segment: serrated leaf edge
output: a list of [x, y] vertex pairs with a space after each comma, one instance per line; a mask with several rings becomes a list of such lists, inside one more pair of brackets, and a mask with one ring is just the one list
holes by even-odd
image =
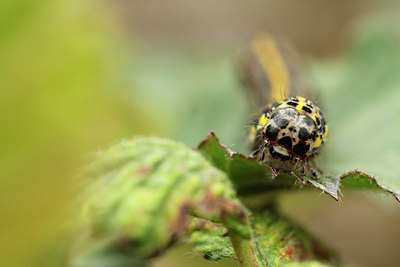
[[199, 149], [207, 144], [213, 137], [219, 146], [223, 149], [229, 154], [229, 158], [240, 157], [246, 160], [253, 161], [257, 161], [260, 165], [264, 166], [270, 170], [276, 179], [278, 177], [278, 173], [282, 171], [288, 174], [297, 179], [301, 181], [303, 188], [309, 183], [313, 187], [320, 190], [334, 198], [336, 201], [340, 201], [339, 194], [341, 185], [341, 181], [353, 175], [358, 174], [359, 176], [368, 178], [380, 189], [393, 195], [400, 204], [400, 192], [398, 193], [391, 189], [381, 184], [376, 180], [374, 176], [367, 174], [367, 173], [357, 169], [358, 170], [351, 171], [337, 178], [339, 183], [336, 192], [330, 192], [325, 190], [317, 185], [319, 181], [306, 177], [301, 177], [293, 173], [280, 170], [276, 170], [267, 164], [259, 161], [255, 158], [249, 157], [237, 152], [232, 151], [229, 147], [221, 143], [216, 135], [214, 131], [210, 131], [209, 135], [199, 144], [197, 149]]

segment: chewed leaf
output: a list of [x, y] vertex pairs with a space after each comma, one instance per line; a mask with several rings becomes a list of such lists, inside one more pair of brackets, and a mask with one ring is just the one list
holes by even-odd
[[239, 153], [233, 152], [226, 146], [220, 143], [218, 139], [212, 131], [209, 136], [200, 144], [198, 149], [218, 168], [226, 172], [235, 186], [239, 196], [246, 196], [272, 192], [283, 189], [294, 189], [298, 190], [301, 186], [312, 187], [316, 188], [332, 196], [335, 200], [339, 200], [339, 189], [342, 187], [365, 188], [377, 188], [392, 193], [400, 202], [400, 190], [394, 186], [382, 183], [375, 178], [371, 179], [369, 176], [362, 172], [355, 173], [352, 175], [345, 175], [341, 177], [333, 177], [327, 176], [316, 179], [308, 177], [300, 176], [284, 172], [277, 172], [270, 167], [260, 162], [256, 159], [247, 157]]
[[116, 247], [130, 255], [140, 258], [146, 258], [158, 253], [170, 245], [179, 235], [187, 230], [187, 219], [190, 214], [220, 222], [241, 238], [250, 239], [251, 231], [247, 225], [246, 212], [234, 195], [236, 195], [226, 174], [212, 166], [199, 152], [193, 150], [182, 144], [169, 140], [153, 138], [139, 138], [124, 142], [100, 153], [97, 160], [90, 168], [89, 173], [91, 177], [88, 182], [87, 191], [83, 197], [84, 209], [84, 228], [90, 230], [90, 238], [97, 242], [105, 239], [110, 246]]

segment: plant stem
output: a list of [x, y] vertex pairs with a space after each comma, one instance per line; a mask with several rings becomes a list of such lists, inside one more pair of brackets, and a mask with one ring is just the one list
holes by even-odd
[[[234, 231], [230, 231], [230, 238], [238, 260], [241, 266], [246, 267], [263, 266], [263, 265], [260, 261], [257, 256], [256, 248], [255, 247], [253, 234], [252, 233], [250, 238], [246, 238], [242, 236]], [[246, 218], [246, 222], [247, 226], [251, 229], [251, 227], [248, 218]]]

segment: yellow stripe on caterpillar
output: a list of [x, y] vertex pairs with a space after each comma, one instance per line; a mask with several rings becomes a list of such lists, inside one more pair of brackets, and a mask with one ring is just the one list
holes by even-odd
[[320, 147], [322, 142], [321, 137], [317, 137], [314, 144], [314, 148], [316, 148]]
[[306, 100], [306, 99], [300, 96], [297, 96], [298, 101], [299, 99], [299, 104], [297, 105], [295, 109], [299, 111], [300, 111], [304, 108], [303, 107], [307, 105]]
[[272, 37], [265, 33], [257, 35], [251, 44], [253, 53], [255, 54], [270, 82], [271, 86], [270, 99], [277, 101], [286, 97], [289, 96], [290, 84], [290, 77], [289, 72], [285, 63], [278, 49], [277, 45]]
[[324, 131], [323, 135], [324, 140], [327, 136], [328, 132], [328, 125], [325, 125], [325, 133]]
[[268, 122], [268, 118], [264, 115], [266, 114], [262, 114], [260, 118], [259, 119], [258, 124], [264, 127], [267, 123]]

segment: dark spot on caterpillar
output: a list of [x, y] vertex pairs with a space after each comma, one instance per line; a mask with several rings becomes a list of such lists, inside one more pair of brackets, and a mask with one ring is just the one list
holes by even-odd
[[318, 117], [316, 117], [317, 126], [319, 126], [321, 123]]
[[305, 106], [303, 106], [302, 109], [304, 111], [311, 114], [312, 112], [313, 111], [309, 108]]
[[310, 146], [302, 142], [303, 143], [299, 143], [293, 147], [293, 152], [296, 154], [300, 156], [304, 156], [308, 151]]
[[302, 127], [301, 129], [300, 127], [299, 134], [299, 138], [304, 141], [305, 141], [311, 138], [311, 134], [306, 128]]
[[265, 133], [265, 137], [271, 141], [275, 141], [277, 137], [278, 133], [278, 131], [279, 129], [271, 125], [268, 125], [268, 126]]
[[278, 142], [278, 144], [279, 144], [290, 150], [292, 147], [292, 142], [290, 137], [285, 137], [281, 138]]
[[276, 121], [277, 126], [281, 128], [282, 129], [286, 128], [289, 123], [289, 120], [287, 119], [281, 118]]

